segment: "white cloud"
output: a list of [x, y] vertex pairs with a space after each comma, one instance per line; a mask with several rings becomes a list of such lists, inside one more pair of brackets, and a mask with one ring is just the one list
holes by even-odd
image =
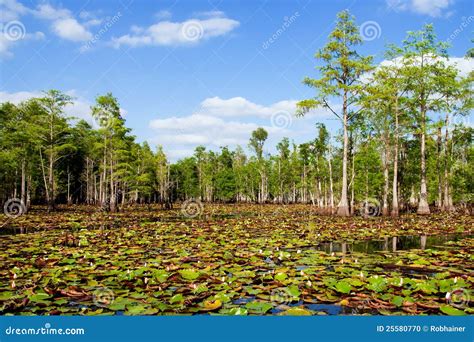
[[13, 56], [13, 53], [10, 51], [12, 46], [14, 43], [14, 42], [8, 39], [2, 34], [1, 36], [0, 34], [0, 57], [5, 58], [9, 58]]
[[389, 8], [396, 10], [403, 11], [408, 11], [413, 12], [418, 14], [427, 15], [433, 17], [449, 16], [452, 12], [447, 9], [455, 2], [452, 0], [387, 0], [387, 4]]
[[[96, 128], [98, 128], [98, 124], [91, 114], [91, 106], [94, 104], [79, 94], [76, 90], [72, 89], [73, 90], [64, 91], [64, 93], [72, 97], [72, 103], [65, 107], [64, 112], [66, 116], [79, 120], [83, 119]], [[8, 92], [0, 91], [0, 103], [6, 102], [10, 102], [14, 104], [18, 104], [29, 99], [36, 97], [36, 98], [45, 96], [43, 91], [30, 91]], [[122, 117], [127, 117], [128, 111], [123, 108], [120, 108], [120, 113]]]
[[[463, 77], [467, 76], [470, 72], [474, 71], [474, 58], [458, 57], [449, 57], [446, 59], [442, 58], [448, 65], [455, 66], [459, 71], [459, 75]], [[387, 66], [392, 65], [401, 61], [401, 57], [398, 57], [394, 60], [384, 60], [378, 65]], [[363, 79], [368, 79], [366, 75]]]
[[172, 13], [170, 11], [166, 10], [161, 10], [155, 14], [155, 17], [159, 20], [168, 19], [172, 17]]
[[[63, 39], [75, 42], [83, 42], [91, 40], [94, 36], [89, 30], [89, 28], [102, 24], [102, 19], [95, 17], [92, 13], [84, 11], [77, 16], [81, 19], [79, 21], [68, 8], [55, 7], [46, 2], [38, 4], [35, 8], [29, 8], [20, 3], [16, 0], [0, 0], [0, 27], [3, 31], [0, 35], [0, 57], [5, 58], [12, 57], [13, 53], [11, 51], [12, 47], [22, 41], [43, 39], [44, 35], [42, 32], [28, 33], [28, 28], [20, 20], [22, 16], [29, 14], [35, 17], [49, 22], [52, 32]], [[21, 38], [10, 38], [4, 29], [13, 23], [15, 25], [16, 33], [22, 30]]]
[[22, 4], [15, 0], [0, 0], [0, 57], [1, 59], [13, 57], [12, 48], [22, 42], [29, 40], [39, 40], [44, 38], [44, 34], [42, 32], [28, 33], [28, 28], [20, 21], [21, 17], [29, 13], [31, 11]]
[[236, 97], [228, 99], [222, 99], [218, 97], [212, 97], [204, 100], [201, 104], [200, 112], [211, 115], [227, 117], [254, 116], [263, 118], [267, 118], [278, 112], [285, 112], [294, 113], [296, 109], [296, 105], [297, 101], [293, 100], [287, 100], [278, 102], [269, 106], [258, 105], [242, 97]]
[[216, 10], [212, 10], [214, 11], [208, 11], [196, 12], [195, 15], [197, 17], [202, 17], [206, 18], [213, 17], [225, 17], [225, 13], [222, 11]]
[[181, 22], [161, 21], [146, 28], [133, 26], [131, 30], [131, 33], [112, 39], [112, 45], [117, 48], [123, 45], [134, 47], [143, 46], [153, 46], [188, 45], [192, 45], [211, 38], [225, 35], [230, 32], [238, 26], [240, 22], [219, 15], [203, 19], [192, 19]]
[[56, 20], [61, 19], [68, 18], [72, 16], [71, 12], [67, 9], [63, 8], [55, 8], [49, 4], [48, 3], [44, 3], [37, 6], [36, 10], [33, 11], [34, 15], [39, 18], [49, 20]]
[[474, 71], [474, 59], [472, 58], [458, 57], [449, 57], [448, 60], [448, 64], [456, 66], [459, 71], [461, 76], [467, 76], [470, 72]]
[[[83, 119], [92, 124], [94, 124], [94, 121], [91, 115], [90, 107], [91, 105], [87, 100], [80, 96], [76, 96], [77, 92], [74, 90], [70, 90], [65, 92], [67, 94], [73, 97], [73, 103], [65, 107], [65, 114], [71, 117], [75, 117], [79, 119]], [[44, 93], [40, 91], [21, 91], [12, 93], [0, 91], [0, 103], [6, 102], [10, 102], [14, 104], [19, 104], [19, 103], [35, 97], [40, 97], [44, 96]]]
[[33, 97], [41, 97], [43, 93], [37, 91], [31, 92], [23, 91], [12, 93], [4, 92], [0, 91], [0, 101], [1, 103], [6, 102], [10, 102], [14, 104], [19, 104], [19, 103], [27, 100]]
[[37, 31], [39, 32], [31, 33], [24, 33], [24, 36], [20, 39], [16, 40], [8, 39], [7, 35], [6, 33], [0, 34], [0, 58], [4, 59], [13, 57], [13, 53], [11, 51], [12, 47], [15, 45], [25, 41], [34, 40], [40, 40], [44, 39], [45, 35], [41, 32]]
[[66, 18], [64, 19], [59, 19], [54, 21], [52, 25], [53, 30], [58, 36], [67, 40], [76, 41], [86, 41], [92, 39], [92, 34], [88, 31], [87, 31], [85, 27], [78, 23], [76, 19], [72, 18]]
[[4, 23], [9, 21], [18, 20], [20, 16], [25, 14], [28, 12], [28, 8], [23, 5], [15, 0], [0, 0], [0, 22]]
[[[89, 20], [82, 24], [78, 21], [68, 9], [62, 8], [56, 8], [46, 3], [37, 6], [36, 10], [32, 13], [39, 18], [51, 21], [51, 29], [56, 35], [66, 40], [77, 42], [86, 41], [91, 39], [93, 35], [86, 27], [95, 25], [97, 19]], [[83, 11], [80, 15], [82, 18], [90, 16], [89, 14], [85, 15]]]
[[[163, 118], [152, 120], [149, 125], [156, 133], [156, 137], [151, 139], [150, 143], [163, 145], [172, 160], [191, 155], [194, 148], [199, 145], [203, 145], [211, 149], [217, 149], [222, 146], [234, 147], [238, 145], [246, 147], [252, 131], [262, 126], [269, 134], [267, 145], [272, 149], [278, 141], [285, 136], [294, 139], [303, 139], [306, 134], [314, 133], [315, 116], [321, 119], [327, 119], [330, 114], [324, 109], [313, 111], [304, 118], [295, 118], [296, 100], [286, 100], [277, 102], [267, 106], [254, 103], [242, 97], [236, 97], [228, 99], [222, 99], [218, 97], [214, 97], [203, 100], [199, 109], [194, 113], [188, 116]], [[282, 115], [284, 125], [279, 125], [275, 115]]]
[[84, 22], [83, 25], [86, 27], [91, 27], [100, 25], [103, 21], [102, 19], [91, 19], [89, 20]]
[[[163, 145], [168, 154], [172, 157], [179, 158], [186, 156], [183, 151], [191, 152], [186, 155], [191, 156], [194, 146], [203, 145], [215, 150], [221, 146], [227, 146], [246, 145], [252, 131], [260, 126], [255, 123], [246, 123], [234, 121], [228, 121], [216, 117], [198, 114], [193, 114], [185, 117], [173, 117], [162, 119], [156, 119], [150, 122], [150, 126], [157, 134], [156, 138], [151, 139], [151, 143]], [[269, 131], [273, 131], [272, 127], [265, 127]]]
[[79, 17], [83, 22], [83, 26], [87, 27], [91, 27], [100, 25], [103, 21], [102, 19], [98, 18], [97, 17], [94, 13], [87, 11], [82, 11], [79, 13]]

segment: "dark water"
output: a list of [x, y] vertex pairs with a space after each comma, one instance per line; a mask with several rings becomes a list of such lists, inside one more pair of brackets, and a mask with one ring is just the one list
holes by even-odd
[[329, 253], [337, 252], [341, 253], [351, 253], [356, 252], [369, 254], [381, 251], [394, 252], [402, 250], [419, 249], [436, 249], [445, 248], [445, 243], [452, 241], [457, 241], [473, 236], [470, 234], [459, 234], [427, 235], [416, 235], [392, 237], [388, 237], [381, 240], [373, 240], [357, 241], [349, 243], [341, 242], [328, 242], [318, 243], [315, 247], [315, 249]]
[[11, 227], [4, 227], [0, 229], [0, 236], [5, 235], [25, 234], [30, 233], [35, 231], [33, 230], [28, 230], [27, 228]]

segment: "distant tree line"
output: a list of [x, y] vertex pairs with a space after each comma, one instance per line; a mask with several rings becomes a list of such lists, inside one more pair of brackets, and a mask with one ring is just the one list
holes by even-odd
[[[296, 144], [285, 138], [278, 142], [274, 156], [265, 152], [268, 133], [260, 127], [249, 136], [249, 155], [241, 147], [231, 150], [226, 146], [215, 152], [199, 145], [192, 155], [171, 164], [160, 145], [154, 152], [146, 142], [139, 144], [126, 126], [117, 100], [111, 93], [97, 97], [91, 113], [98, 123], [97, 130], [84, 120], [75, 120], [65, 115], [64, 108], [74, 100], [58, 90], [47, 91], [41, 98], [32, 98], [16, 105], [8, 102], [0, 104], [0, 198], [3, 202], [18, 197], [28, 209], [34, 203], [44, 203], [53, 211], [56, 203], [79, 204], [93, 204], [114, 212], [128, 203], [159, 203], [170, 208], [172, 201], [193, 199], [208, 202], [310, 203], [324, 212], [344, 216], [353, 215], [361, 206], [367, 210], [368, 203], [376, 201], [383, 215], [398, 216], [400, 211], [416, 210], [420, 214], [427, 214], [434, 208], [444, 211], [453, 211], [456, 207], [472, 208], [474, 198], [474, 150], [472, 142], [474, 128], [456, 119], [472, 111], [472, 73], [462, 78], [457, 68], [448, 64], [444, 44], [437, 41], [433, 27], [427, 24], [421, 31], [409, 32], [401, 47], [389, 46], [386, 55], [390, 62], [374, 68], [372, 58], [359, 55], [355, 48], [362, 42], [358, 29], [349, 13], [345, 11], [339, 14], [335, 30], [330, 34], [328, 44], [316, 54], [320, 79], [305, 78], [303, 83], [316, 89], [316, 97], [298, 102], [298, 115], [303, 115], [315, 108], [324, 107], [342, 121], [342, 131], [332, 137], [324, 124], [315, 124], [315, 139], [302, 144]], [[332, 106], [336, 97], [342, 101], [341, 109]]]

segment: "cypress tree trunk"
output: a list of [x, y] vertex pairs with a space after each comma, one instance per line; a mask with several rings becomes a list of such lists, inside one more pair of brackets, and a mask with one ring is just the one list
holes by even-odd
[[347, 176], [347, 170], [348, 148], [348, 124], [347, 119], [348, 121], [347, 114], [347, 94], [344, 92], [343, 109], [343, 158], [342, 177], [342, 181], [341, 198], [338, 206], [337, 213], [338, 216], [350, 216], [347, 194], [348, 187]]
[[399, 133], [398, 110], [398, 96], [395, 101], [395, 141], [393, 161], [393, 171], [392, 194], [392, 206], [391, 217], [399, 217], [398, 190], [398, 160], [399, 138]]
[[420, 199], [417, 211], [418, 215], [426, 215], [430, 214], [430, 211], [428, 203], [427, 183], [426, 178], [426, 141], [425, 143], [426, 137], [426, 110], [423, 104], [421, 107], [422, 122], [421, 133], [421, 144], [420, 148], [421, 158], [421, 168], [420, 170], [421, 174], [420, 195]]

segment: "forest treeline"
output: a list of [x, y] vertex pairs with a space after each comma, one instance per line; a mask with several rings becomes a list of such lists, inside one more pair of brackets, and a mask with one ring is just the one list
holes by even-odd
[[[336, 25], [324, 47], [316, 53], [320, 79], [306, 77], [303, 83], [315, 89], [315, 97], [298, 102], [297, 115], [304, 115], [315, 108], [324, 107], [342, 122], [342, 130], [333, 136], [323, 124], [315, 122], [314, 139], [298, 145], [284, 137], [277, 145], [275, 154], [266, 154], [268, 133], [260, 127], [249, 136], [248, 153], [242, 148], [221, 147], [219, 151], [208, 150], [203, 146], [198, 146], [193, 155], [171, 164], [160, 145], [154, 150], [146, 143], [137, 143], [120, 112], [118, 100], [110, 93], [97, 97], [90, 111], [99, 126], [95, 128], [85, 121], [66, 116], [64, 110], [74, 99], [59, 90], [47, 90], [43, 96], [15, 104], [7, 102], [0, 105], [0, 199], [4, 202], [12, 198], [19, 198], [27, 208], [34, 203], [46, 203], [51, 211], [57, 203], [81, 203], [94, 204], [114, 212], [127, 203], [161, 203], [167, 206], [178, 200], [195, 199], [208, 202], [311, 203], [325, 212], [346, 216], [354, 214], [361, 205], [376, 201], [383, 215], [397, 216], [401, 211], [416, 210], [420, 214], [426, 214], [433, 210], [453, 211], [457, 207], [472, 208], [474, 189], [474, 151], [472, 140], [474, 129], [457, 119], [470, 114], [472, 107], [472, 88], [473, 72], [463, 77], [457, 68], [448, 62], [445, 44], [437, 39], [432, 25], [425, 25], [420, 31], [410, 32], [400, 46], [389, 45], [385, 54], [388, 62], [375, 67], [371, 56], [362, 56], [356, 51], [362, 40], [353, 17], [346, 11], [339, 13]], [[331, 103], [342, 104], [334, 108]]]

